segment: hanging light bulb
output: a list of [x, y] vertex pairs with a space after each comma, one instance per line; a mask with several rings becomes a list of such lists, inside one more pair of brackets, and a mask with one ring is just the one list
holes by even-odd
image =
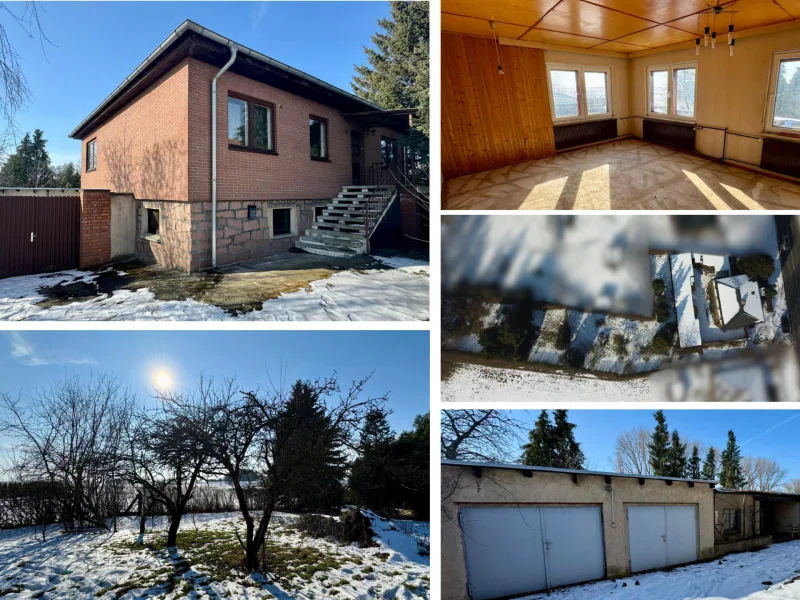
[[711, 36], [711, 45], [712, 49], [715, 48], [716, 34], [716, 32], [713, 32]]
[[728, 44], [731, 44], [733, 39], [733, 34], [734, 26], [735, 25], [731, 24], [728, 27]]
[[708, 46], [709, 35], [710, 29], [707, 25], [704, 29], [704, 46]]
[[731, 56], [731, 58], [734, 54], [734, 49], [735, 39], [732, 39], [729, 45], [729, 56]]
[[696, 40], [695, 46], [696, 48], [696, 55], [699, 55], [700, 53], [700, 40], [699, 36]]
[[495, 29], [495, 22], [490, 20], [490, 26], [493, 32], [495, 41], [496, 49], [498, 64], [498, 74], [503, 75], [505, 74], [501, 64], [499, 52], [499, 47]]

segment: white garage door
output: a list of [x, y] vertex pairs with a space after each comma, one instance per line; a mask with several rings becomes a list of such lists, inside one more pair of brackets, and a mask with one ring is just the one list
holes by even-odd
[[697, 507], [692, 505], [673, 506], [665, 505], [651, 505], [649, 506], [628, 506], [627, 511], [628, 533], [631, 571], [636, 572], [664, 568], [697, 560], [698, 556]]
[[602, 522], [600, 507], [558, 507], [505, 506], [461, 508], [460, 516], [470, 594], [472, 600], [481, 600], [522, 594], [548, 588], [602, 578], [605, 574]]

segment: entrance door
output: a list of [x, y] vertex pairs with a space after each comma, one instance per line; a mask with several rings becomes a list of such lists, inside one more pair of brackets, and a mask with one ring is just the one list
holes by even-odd
[[353, 185], [360, 185], [364, 183], [362, 180], [361, 155], [362, 151], [362, 133], [351, 130], [352, 181]]
[[648, 506], [631, 506], [627, 508], [629, 547], [631, 571], [636, 572], [665, 568], [676, 565], [696, 561], [698, 557], [697, 526], [697, 507], [690, 505], [677, 506], [652, 505]]
[[48, 272], [78, 267], [80, 224], [80, 200], [78, 196], [47, 197], [43, 196], [0, 196], [0, 278]]
[[[461, 524], [471, 600], [481, 600], [523, 594], [558, 586], [599, 579], [605, 576], [605, 566], [602, 525], [600, 507], [565, 507], [504, 506], [464, 508], [460, 511]], [[580, 562], [574, 559], [580, 555]]]

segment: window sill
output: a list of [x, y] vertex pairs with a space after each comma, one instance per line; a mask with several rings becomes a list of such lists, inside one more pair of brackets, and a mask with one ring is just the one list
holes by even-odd
[[790, 142], [800, 143], [800, 130], [796, 134], [780, 132], [768, 131], [761, 132], [761, 136], [766, 138], [779, 140], [783, 141]]
[[552, 121], [554, 126], [559, 125], [575, 124], [605, 120], [618, 119], [612, 114], [607, 114], [603, 115], [594, 115], [586, 117], [576, 117], [554, 118]]
[[92, 169], [87, 169], [86, 172], [87, 173], [95, 172], [96, 171], [96, 167]]
[[323, 162], [331, 163], [331, 160], [325, 157], [316, 157], [312, 156], [310, 157], [312, 161]]
[[678, 117], [673, 117], [648, 115], [644, 118], [648, 119], [679, 124], [690, 125], [696, 125], [696, 119], [687, 117], [686, 118]]
[[298, 236], [297, 235], [296, 233], [290, 232], [291, 233], [275, 235], [270, 238], [271, 239], [284, 239], [294, 237]]
[[267, 150], [245, 146], [233, 144], [228, 145], [229, 150], [233, 150], [237, 151], [254, 153], [261, 154], [274, 155], [278, 155], [278, 152], [273, 150]]
[[155, 243], [162, 243], [161, 236], [157, 234], [142, 234], [139, 238]]

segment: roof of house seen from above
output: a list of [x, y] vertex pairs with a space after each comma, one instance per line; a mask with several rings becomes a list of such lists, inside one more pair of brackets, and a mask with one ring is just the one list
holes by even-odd
[[[160, 77], [185, 58], [189, 57], [221, 67], [229, 60], [233, 46], [237, 48], [237, 58], [229, 71], [338, 109], [345, 113], [387, 113], [387, 127], [397, 123], [398, 111], [386, 111], [380, 106], [308, 74], [237, 43], [187, 19], [160, 45], [69, 134], [70, 138], [81, 139], [99, 127], [145, 90]], [[415, 109], [407, 109], [404, 114], [414, 114]]]
[[725, 326], [731, 328], [745, 327], [764, 320], [763, 308], [758, 283], [749, 279], [745, 274], [716, 280], [719, 303], [722, 320]]

